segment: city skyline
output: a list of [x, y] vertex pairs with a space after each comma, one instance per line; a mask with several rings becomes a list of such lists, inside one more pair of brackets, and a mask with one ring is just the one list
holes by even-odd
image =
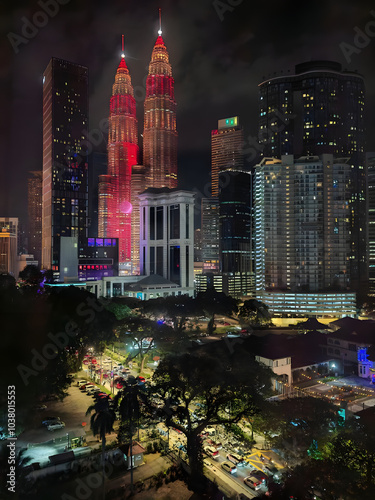
[[[2, 75], [3, 94], [11, 96], [3, 103], [5, 118], [1, 135], [4, 154], [1, 172], [1, 214], [25, 217], [27, 182], [19, 182], [28, 171], [41, 169], [42, 163], [41, 119], [42, 72], [51, 57], [60, 57], [89, 67], [90, 89], [90, 122], [87, 131], [92, 139], [88, 144], [95, 150], [106, 151], [104, 122], [109, 116], [108, 104], [114, 71], [118, 64], [121, 46], [121, 34], [125, 33], [125, 53], [135, 90], [139, 131], [143, 124], [143, 103], [149, 58], [158, 30], [158, 7], [162, 8], [163, 37], [168, 48], [175, 81], [179, 138], [179, 169], [180, 187], [207, 195], [210, 181], [210, 134], [218, 119], [238, 115], [245, 129], [245, 161], [257, 154], [258, 100], [258, 84], [272, 75], [293, 70], [294, 65], [312, 59], [328, 59], [340, 62], [347, 69], [364, 74], [368, 109], [373, 109], [375, 80], [370, 64], [375, 48], [371, 32], [371, 22], [375, 22], [370, 2], [350, 3], [327, 2], [325, 6], [282, 7], [271, 1], [271, 9], [259, 6], [255, 12], [244, 2], [236, 2], [236, 7], [222, 2], [229, 8], [219, 10], [220, 2], [210, 2], [206, 5], [187, 5], [183, 2], [146, 2], [141, 6], [131, 2], [125, 7], [118, 1], [109, 8], [97, 1], [76, 3], [72, 1], [65, 4], [58, 4], [58, 12], [49, 16], [45, 25], [35, 29], [34, 35], [20, 40], [27, 19], [31, 24], [37, 12], [44, 12], [38, 3], [23, 9], [22, 3], [16, 8], [9, 7], [2, 18], [6, 33], [0, 48], [10, 71]], [[373, 122], [369, 112], [366, 123], [367, 151], [375, 149], [372, 137]], [[20, 136], [24, 142], [23, 148], [14, 155]], [[86, 29], [75, 30], [80, 22]], [[14, 120], [14, 116], [22, 116], [22, 121]], [[367, 39], [359, 36], [362, 31]], [[293, 34], [287, 34], [293, 26]]]

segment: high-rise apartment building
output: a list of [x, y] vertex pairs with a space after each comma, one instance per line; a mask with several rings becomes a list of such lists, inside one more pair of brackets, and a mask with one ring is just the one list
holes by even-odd
[[57, 58], [52, 58], [49, 63], [43, 75], [43, 181], [42, 204], [43, 215], [42, 222], [42, 266], [47, 269], [52, 269], [56, 278], [60, 278], [60, 238], [65, 237], [82, 239], [87, 237], [88, 186], [87, 173], [87, 155], [84, 146], [85, 135], [88, 125], [88, 69], [83, 66]]
[[352, 288], [350, 261], [351, 250], [350, 229], [350, 183], [351, 165], [348, 159], [334, 159], [332, 155], [295, 158], [290, 154], [279, 159], [265, 158], [255, 168], [254, 205], [256, 240], [255, 246], [256, 284], [257, 294], [261, 300], [265, 292], [284, 293], [346, 292]]
[[140, 248], [140, 260], [141, 274], [148, 275], [156, 274], [178, 285], [185, 291], [181, 293], [191, 293], [194, 289], [194, 193], [182, 190], [165, 188], [149, 188], [140, 195], [140, 225], [141, 229]]
[[17, 248], [18, 219], [19, 218], [0, 217], [0, 273], [9, 273], [17, 279], [18, 275]]
[[34, 256], [34, 260], [37, 261], [39, 266], [41, 266], [42, 244], [42, 192], [43, 172], [41, 171], [33, 171], [29, 172], [28, 185], [28, 252]]
[[158, 188], [164, 187], [173, 188], [177, 187], [177, 140], [176, 117], [176, 104], [174, 94], [174, 81], [168, 53], [160, 31], [153, 49], [146, 84], [146, 96], [144, 104], [143, 162], [146, 168], [146, 186]]
[[138, 163], [139, 150], [138, 145], [136, 109], [134, 94], [130, 75], [126, 63], [123, 54], [115, 76], [110, 103], [108, 146], [108, 170], [106, 175], [100, 176], [99, 185], [99, 236], [105, 238], [119, 238], [119, 266], [120, 274], [131, 274], [131, 215], [132, 211], [131, 196], [131, 185], [132, 167]]
[[219, 271], [219, 202], [218, 198], [201, 198], [201, 232], [202, 250], [203, 272], [214, 271]]
[[310, 61], [295, 66], [295, 73], [271, 78], [262, 82], [259, 86], [259, 146], [264, 157], [274, 157], [281, 158], [281, 155], [309, 156], [313, 155], [332, 154], [338, 157], [349, 157], [351, 165], [350, 185], [352, 194], [349, 198], [350, 212], [350, 231], [352, 240], [350, 262], [351, 284], [354, 290], [362, 290], [367, 286], [368, 278], [367, 231], [366, 212], [366, 171], [364, 158], [365, 142], [364, 125], [365, 87], [363, 77], [357, 73], [344, 71], [339, 63], [328, 61]]
[[218, 197], [219, 191], [219, 172], [230, 169], [243, 169], [243, 130], [239, 123], [239, 116], [218, 120], [218, 129], [212, 130], [211, 135], [211, 189], [212, 197]]

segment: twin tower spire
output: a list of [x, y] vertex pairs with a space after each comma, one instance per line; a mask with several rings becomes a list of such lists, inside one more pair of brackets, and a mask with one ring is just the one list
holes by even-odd
[[99, 176], [99, 238], [119, 238], [119, 258], [120, 274], [137, 273], [139, 265], [139, 211], [137, 195], [146, 188], [177, 187], [177, 150], [176, 105], [174, 97], [174, 81], [168, 53], [162, 37], [161, 24], [157, 39], [153, 48], [146, 84], [146, 95], [144, 103], [143, 168], [139, 164], [138, 127], [136, 115], [136, 103], [130, 75], [125, 59], [124, 50], [124, 37], [122, 37], [122, 56], [115, 77], [110, 104], [108, 147], [108, 174]]

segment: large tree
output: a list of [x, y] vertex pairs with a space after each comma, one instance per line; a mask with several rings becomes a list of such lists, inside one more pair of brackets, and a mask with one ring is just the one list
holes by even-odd
[[239, 308], [238, 316], [243, 320], [248, 323], [254, 326], [262, 326], [269, 325], [272, 321], [270, 312], [267, 305], [255, 299], [250, 299], [245, 301]]
[[237, 300], [229, 296], [222, 292], [218, 292], [210, 289], [205, 292], [199, 292], [197, 295], [196, 300], [200, 308], [204, 311], [205, 315], [209, 317], [209, 321], [207, 325], [207, 333], [211, 336], [215, 328], [215, 315], [231, 316], [232, 314], [237, 312]]
[[170, 296], [162, 298], [152, 299], [144, 302], [141, 309], [144, 314], [150, 316], [156, 320], [165, 320], [173, 330], [176, 335], [181, 335], [186, 331], [188, 322], [192, 319], [202, 315], [202, 309], [198, 301], [187, 295], [182, 295], [180, 296]]
[[[270, 388], [271, 384], [271, 373], [269, 369], [257, 363], [252, 355], [242, 350], [241, 344], [229, 345], [224, 341], [216, 343], [216, 347], [209, 349], [198, 349], [192, 352], [180, 355], [168, 356], [163, 359], [154, 373], [152, 391], [162, 398], [165, 407], [158, 411], [168, 427], [169, 425], [181, 431], [187, 438], [187, 451], [191, 472], [191, 485], [194, 489], [201, 484], [202, 474], [201, 440], [200, 435], [207, 425], [237, 423], [244, 415], [248, 416], [258, 411], [258, 405]], [[199, 409], [195, 407], [193, 412], [191, 411], [193, 403], [199, 403]], [[230, 413], [226, 410], [230, 407]]]

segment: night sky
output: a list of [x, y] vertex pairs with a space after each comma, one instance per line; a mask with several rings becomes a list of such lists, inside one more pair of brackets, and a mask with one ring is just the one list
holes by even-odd
[[[240, 0], [137, 0], [62, 0], [66, 5], [59, 5], [58, 11], [26, 44], [22, 43], [14, 50], [8, 38], [10, 32], [22, 36], [26, 18], [30, 21], [42, 9], [38, 0], [5, 0], [1, 5], [0, 72], [0, 134], [0, 216], [26, 216], [27, 171], [42, 169], [42, 74], [52, 55], [89, 67], [90, 97], [90, 130], [99, 129], [100, 120], [108, 117], [111, 90], [121, 53], [121, 34], [125, 34], [125, 53], [137, 101], [139, 133], [143, 130], [143, 103], [147, 70], [158, 29], [158, 7], [162, 8], [163, 37], [169, 52], [175, 84], [179, 141], [179, 187], [209, 195], [210, 147], [210, 130], [217, 127], [217, 119], [237, 115], [245, 129], [245, 137], [257, 135], [257, 85], [266, 77], [294, 71], [294, 64], [315, 59], [335, 60], [351, 71], [357, 70], [365, 76], [367, 117], [367, 150], [375, 150], [374, 104], [375, 100], [375, 4], [370, 1], [329, 0], [310, 3], [274, 0], [263, 2]], [[355, 30], [365, 30], [366, 25], [371, 37], [359, 41], [349, 63], [345, 58], [340, 43], [354, 44]], [[96, 150], [105, 151], [106, 146], [104, 138]]]

